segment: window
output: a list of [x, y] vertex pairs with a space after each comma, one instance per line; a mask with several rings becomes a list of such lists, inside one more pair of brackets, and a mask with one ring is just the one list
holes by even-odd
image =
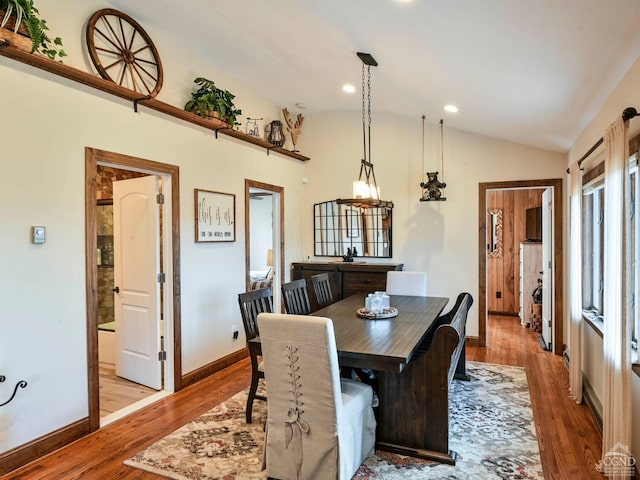
[[640, 299], [640, 223], [637, 218], [637, 212], [640, 200], [640, 184], [638, 177], [638, 157], [636, 153], [631, 157], [630, 170], [630, 188], [631, 204], [629, 209], [630, 215], [630, 253], [631, 257], [630, 266], [630, 286], [631, 296], [630, 300], [631, 304], [632, 320], [632, 347], [637, 350], [638, 343], [638, 337], [640, 334], [640, 314], [638, 306], [638, 302]]
[[604, 257], [604, 182], [601, 175], [583, 187], [583, 246], [582, 250], [583, 256], [583, 304], [585, 312], [594, 317], [602, 318], [604, 284], [603, 279]]
[[[603, 296], [604, 284], [603, 280], [604, 266], [604, 187], [603, 174], [583, 185], [583, 310], [586, 317], [593, 321], [603, 321]], [[630, 183], [630, 203], [629, 208], [630, 226], [630, 245], [629, 286], [631, 310], [632, 346], [637, 351], [640, 334], [640, 270], [640, 224], [636, 213], [640, 208], [640, 182], [638, 164], [638, 154], [634, 154], [630, 159], [629, 177]]]

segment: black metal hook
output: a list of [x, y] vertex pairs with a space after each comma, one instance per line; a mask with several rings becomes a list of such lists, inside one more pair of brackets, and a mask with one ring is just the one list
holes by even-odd
[[[12, 394], [10, 398], [5, 402], [0, 404], [0, 407], [4, 406], [11, 402], [14, 398], [16, 395], [18, 388], [26, 388], [28, 384], [25, 380], [20, 380], [15, 386]], [[7, 378], [4, 376], [0, 375], [0, 382], [4, 382]]]
[[138, 98], [140, 99], [135, 99], [133, 103], [134, 105], [134, 112], [137, 113], [138, 111], [138, 104], [141, 102], [152, 99], [153, 97], [149, 95], [145, 96], [147, 97]]

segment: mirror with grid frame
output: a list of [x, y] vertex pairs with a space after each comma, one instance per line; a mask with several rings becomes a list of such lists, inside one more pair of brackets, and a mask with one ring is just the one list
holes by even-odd
[[329, 201], [314, 204], [314, 256], [332, 256], [339, 257], [347, 255], [349, 249], [357, 257], [367, 257], [388, 258], [392, 257], [392, 209], [387, 207], [359, 208], [351, 205], [339, 204], [335, 201]]

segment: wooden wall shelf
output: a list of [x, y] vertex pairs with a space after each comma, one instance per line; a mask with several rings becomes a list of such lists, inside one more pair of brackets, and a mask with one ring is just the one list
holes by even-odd
[[142, 106], [195, 125], [203, 127], [216, 132], [216, 139], [219, 133], [266, 149], [268, 154], [271, 151], [305, 162], [310, 158], [296, 152], [275, 146], [266, 141], [233, 129], [225, 121], [214, 119], [206, 119], [195, 114], [153, 98], [150, 98], [92, 74], [50, 59], [42, 55], [29, 53], [15, 46], [8, 40], [0, 39], [0, 55], [10, 58], [31, 66], [60, 76], [107, 93], [134, 102], [134, 108]]

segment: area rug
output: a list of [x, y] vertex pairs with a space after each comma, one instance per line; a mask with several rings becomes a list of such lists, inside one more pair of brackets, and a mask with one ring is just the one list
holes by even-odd
[[[531, 407], [526, 375], [524, 368], [469, 362], [466, 370], [471, 377], [471, 382], [453, 381], [451, 386], [450, 405], [450, 449], [457, 453], [456, 465], [452, 466], [379, 451], [365, 461], [353, 478], [358, 479], [416, 480], [437, 479], [455, 480], [502, 479], [544, 479]], [[246, 391], [245, 390], [127, 460], [124, 464], [176, 480], [211, 480], [266, 479], [266, 472], [261, 470], [266, 404], [260, 401], [254, 403], [253, 424], [245, 424]]]

